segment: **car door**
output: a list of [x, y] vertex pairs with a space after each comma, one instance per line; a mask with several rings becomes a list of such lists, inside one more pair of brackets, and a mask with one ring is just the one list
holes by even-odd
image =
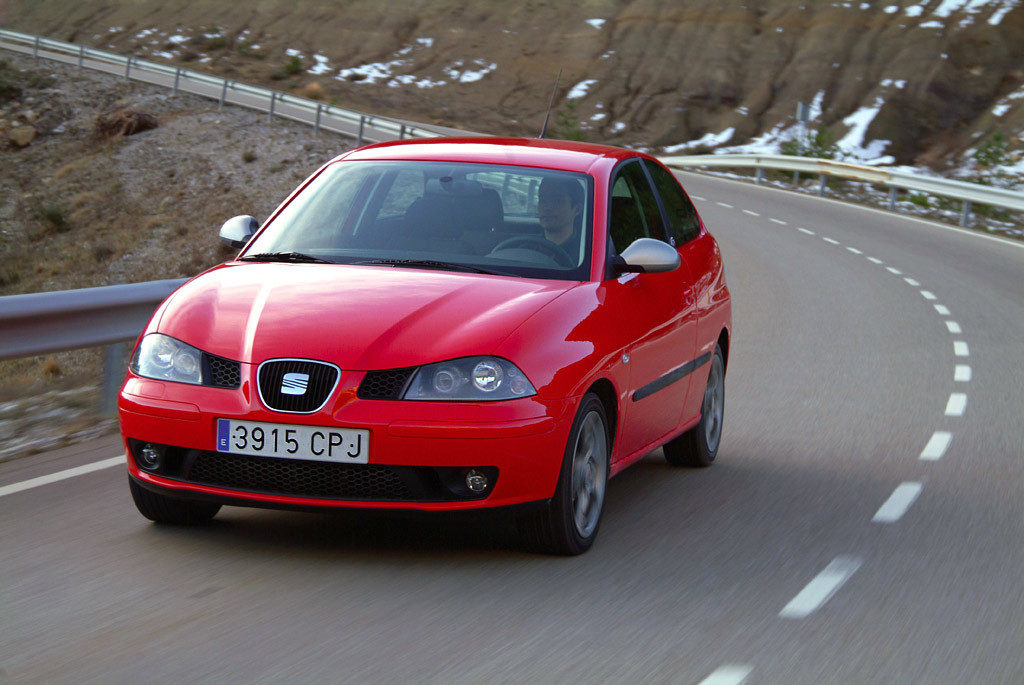
[[[617, 437], [616, 456], [622, 458], [647, 446], [677, 428], [689, 388], [688, 363], [693, 359], [696, 340], [696, 321], [693, 285], [688, 267], [684, 260], [679, 269], [665, 273], [631, 273], [618, 276], [610, 272], [603, 284], [607, 304], [614, 313], [617, 337], [623, 342], [622, 361], [628, 368], [628, 382], [622, 408], [623, 420]], [[671, 243], [658, 199], [640, 159], [632, 159], [615, 168], [609, 186], [608, 250], [611, 256], [622, 253], [636, 238], [647, 237]]]

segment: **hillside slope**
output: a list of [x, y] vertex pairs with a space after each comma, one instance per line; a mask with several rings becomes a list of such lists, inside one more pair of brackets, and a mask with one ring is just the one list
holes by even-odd
[[611, 0], [499, 2], [492, 0], [354, 0], [330, 3], [319, 0], [255, 0], [245, 5], [208, 0], [165, 3], [158, 0], [10, 0], [0, 14], [2, 26], [148, 57], [329, 98], [354, 108], [489, 132], [535, 135], [541, 124], [556, 72], [564, 70], [556, 102], [594, 140], [656, 148], [737, 146], [772, 149], [795, 134], [797, 102], [811, 104], [813, 127], [823, 126], [851, 160], [944, 166], [998, 132], [1019, 150], [1024, 129], [1024, 3], [1019, 0], [887, 0], [880, 2], [761, 0]]

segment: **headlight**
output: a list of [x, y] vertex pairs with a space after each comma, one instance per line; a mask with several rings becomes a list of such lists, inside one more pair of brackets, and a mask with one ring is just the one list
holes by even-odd
[[468, 357], [420, 367], [410, 382], [402, 399], [419, 400], [496, 401], [536, 395], [535, 389], [523, 373], [512, 363], [499, 357]]
[[148, 378], [194, 384], [203, 384], [202, 376], [201, 351], [174, 338], [156, 333], [145, 336], [138, 347], [129, 366], [133, 373]]

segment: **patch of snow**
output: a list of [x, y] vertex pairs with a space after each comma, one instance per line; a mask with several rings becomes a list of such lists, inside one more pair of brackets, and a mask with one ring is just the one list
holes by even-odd
[[429, 48], [433, 46], [434, 42], [434, 38], [426, 37], [421, 38], [417, 38], [416, 41], [417, 42], [424, 47]]
[[469, 83], [479, 81], [497, 68], [497, 63], [488, 63], [484, 60], [480, 59], [476, 59], [471, 64], [479, 68], [475, 70], [463, 69], [464, 64], [463, 60], [459, 60], [449, 66], [443, 68], [443, 70], [449, 78], [455, 81], [463, 83]]
[[357, 83], [375, 83], [378, 81], [391, 78], [393, 69], [397, 66], [405, 64], [403, 60], [398, 60], [390, 62], [383, 62], [367, 64], [358, 67], [341, 69], [335, 78], [342, 80], [346, 80], [352, 76], [363, 76]]
[[916, 17], [920, 16], [923, 12], [924, 8], [920, 6], [911, 6], [906, 9], [907, 16], [912, 17]]
[[615, 54], [615, 50], [609, 50], [600, 56], [600, 59], [606, 59]]
[[994, 116], [1001, 117], [1010, 109], [1011, 105], [1007, 103], [997, 104], [992, 110], [992, 113]]
[[319, 54], [314, 54], [313, 57], [316, 62], [315, 66], [306, 71], [307, 73], [315, 75], [324, 74], [333, 70], [328, 65], [328, 58]]
[[864, 107], [843, 119], [844, 124], [850, 127], [850, 131], [836, 143], [838, 147], [846, 156], [867, 164], [890, 164], [895, 160], [890, 156], [883, 156], [884, 150], [891, 141], [873, 140], [865, 145], [865, 137], [867, 129], [884, 104], [884, 99], [877, 96], [873, 105]]
[[746, 106], [737, 107], [734, 111], [739, 114], [745, 116], [749, 115], [749, 110]]
[[175, 55], [172, 53], [164, 51], [159, 51], [153, 54], [157, 56], [165, 59], [170, 60], [174, 59]]
[[115, 26], [116, 27], [111, 27], [108, 29], [108, 33], [113, 33], [120, 32], [124, 30], [123, 27]]
[[297, 57], [302, 58], [303, 55], [301, 51], [293, 49], [286, 49], [285, 52], [287, 56], [292, 57]]
[[606, 22], [606, 19], [590, 19], [584, 21], [591, 26], [596, 29], [601, 29]]
[[892, 14], [897, 12], [899, 11], [899, 7], [895, 5], [892, 5], [885, 8], [884, 12], [888, 14]]
[[685, 143], [664, 148], [669, 154], [692, 148], [703, 146], [712, 147], [717, 147], [731, 140], [735, 130], [731, 127], [717, 134], [708, 133], [696, 140], [689, 141]]
[[617, 122], [611, 127], [611, 130], [614, 134], [620, 132], [628, 126], [623, 122]]
[[146, 29], [141, 31], [135, 35], [136, 39], [142, 39], [156, 32], [158, 30], [155, 28]]
[[569, 92], [566, 96], [567, 99], [577, 99], [585, 97], [591, 86], [598, 82], [596, 79], [589, 79], [577, 83]]
[[186, 43], [189, 39], [189, 37], [182, 35], [173, 35], [168, 38], [169, 42], [177, 44], [181, 44]]
[[595, 122], [600, 121], [607, 118], [607, 113], [599, 112], [590, 117], [590, 121], [594, 121]]
[[946, 27], [942, 22], [936, 21], [930, 21], [919, 24], [919, 28], [931, 28], [942, 29]]

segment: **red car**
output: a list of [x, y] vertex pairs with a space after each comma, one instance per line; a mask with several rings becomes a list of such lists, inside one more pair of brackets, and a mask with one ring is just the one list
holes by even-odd
[[212, 518], [222, 505], [327, 510], [345, 507], [439, 511], [501, 508], [515, 516], [524, 541], [544, 551], [573, 555], [587, 550], [597, 536], [608, 478], [660, 446], [671, 464], [705, 466], [714, 461], [721, 438], [725, 374], [731, 334], [731, 305], [718, 246], [674, 176], [650, 156], [612, 147], [550, 140], [468, 138], [384, 143], [347, 152], [322, 167], [283, 203], [261, 228], [252, 217], [235, 217], [221, 228], [221, 240], [243, 248], [239, 256], [188, 281], [158, 308], [137, 344], [118, 403], [132, 494], [141, 515], [160, 523], [196, 523]]

